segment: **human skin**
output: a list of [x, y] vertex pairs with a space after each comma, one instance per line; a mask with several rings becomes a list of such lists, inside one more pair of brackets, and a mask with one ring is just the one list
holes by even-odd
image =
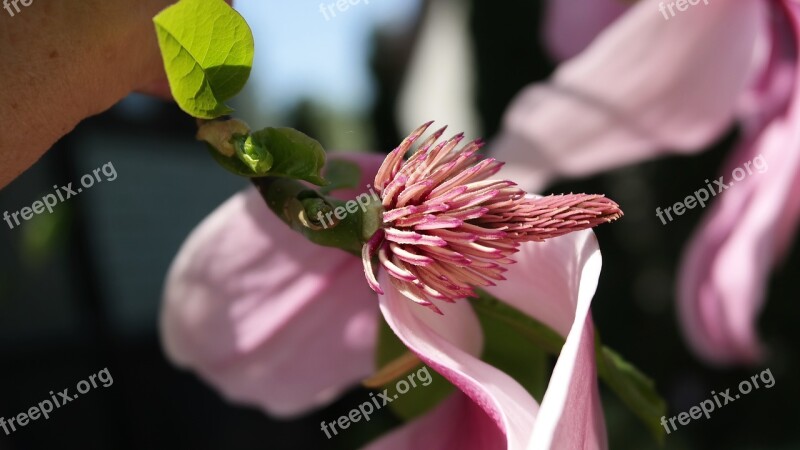
[[28, 7], [20, 5], [20, 11], [11, 17], [5, 9], [0, 10], [0, 81], [0, 188], [4, 187], [33, 164], [61, 137], [69, 132], [84, 118], [103, 112], [135, 89], [166, 96], [168, 90], [151, 17], [172, 2], [165, 0], [109, 1], [103, 0], [83, 0], [76, 2], [33, 1]]

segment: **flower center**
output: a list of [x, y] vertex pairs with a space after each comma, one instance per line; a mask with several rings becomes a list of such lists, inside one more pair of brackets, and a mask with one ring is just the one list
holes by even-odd
[[490, 179], [502, 166], [501, 162], [476, 154], [484, 142], [477, 140], [458, 148], [462, 134], [437, 143], [445, 128], [436, 131], [404, 162], [403, 156], [428, 127], [430, 123], [420, 127], [389, 154], [376, 175], [374, 186], [381, 196], [381, 208], [365, 216], [365, 232], [370, 238], [361, 250], [367, 281], [378, 294], [383, 292], [375, 277], [373, 263], [374, 258], [389, 275], [389, 282], [407, 298], [440, 313], [433, 301], [455, 302], [458, 298], [475, 297], [474, 286], [491, 286], [504, 279], [505, 266], [514, 263], [512, 257], [521, 242], [541, 241], [617, 219], [622, 213], [616, 203], [600, 195], [575, 194], [538, 197], [528, 195], [511, 181]]

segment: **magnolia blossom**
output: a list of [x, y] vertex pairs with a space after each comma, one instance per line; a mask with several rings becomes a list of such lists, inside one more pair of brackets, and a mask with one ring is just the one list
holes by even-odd
[[756, 362], [763, 353], [754, 326], [763, 302], [770, 269], [780, 261], [792, 240], [800, 213], [800, 139], [800, 93], [797, 88], [798, 21], [800, 5], [793, 1], [740, 0], [703, 3], [667, 21], [658, 10], [659, 0], [639, 1], [599, 35], [584, 51], [560, 66], [550, 81], [527, 88], [515, 100], [505, 115], [503, 132], [493, 145], [494, 156], [509, 162], [508, 176], [530, 189], [539, 189], [555, 177], [580, 176], [672, 152], [694, 153], [713, 141], [738, 118], [744, 135], [741, 143], [729, 156], [721, 173], [726, 176], [760, 155], [769, 167], [769, 175], [750, 176], [719, 195], [684, 253], [677, 293], [684, 331], [696, 353], [715, 363]]
[[362, 257], [368, 282], [377, 293], [384, 294], [375, 278], [372, 260], [376, 253], [395, 288], [411, 300], [440, 312], [433, 303], [434, 299], [449, 302], [474, 295], [473, 286], [495, 286], [494, 280], [504, 280], [505, 265], [514, 263], [512, 257], [521, 242], [540, 241], [615, 220], [622, 215], [616, 203], [599, 195], [572, 194], [537, 198], [528, 196], [512, 181], [490, 178], [503, 164], [492, 158], [482, 158], [476, 153], [484, 143], [478, 139], [457, 150], [463, 135], [459, 134], [448, 140], [439, 142], [445, 127], [432, 134], [406, 162], [403, 158], [411, 146], [430, 126], [430, 122], [418, 128], [390, 153], [378, 171], [373, 184], [382, 198], [382, 226], [363, 247]]
[[[452, 150], [461, 137], [433, 146], [440, 133], [405, 163], [400, 158], [419, 134], [413, 134], [378, 168], [381, 157], [349, 155], [375, 183], [384, 204], [383, 221], [363, 260], [341, 251], [312, 244], [278, 220], [253, 188], [236, 195], [202, 222], [183, 246], [168, 274], [161, 323], [165, 351], [176, 364], [194, 370], [232, 401], [254, 405], [276, 416], [293, 416], [327, 403], [374, 372], [373, 359], [379, 313], [410, 350], [460, 390], [431, 411], [370, 445], [370, 449], [448, 448], [489, 450], [493, 449], [606, 448], [606, 437], [596, 378], [593, 328], [589, 310], [602, 262], [594, 234], [589, 229], [541, 242], [530, 242], [559, 234], [559, 228], [574, 230], [619, 217], [615, 203], [597, 196], [573, 196], [575, 201], [536, 199], [516, 190], [509, 196], [511, 184], [481, 181], [481, 167], [495, 166], [494, 160], [481, 164], [471, 153], [479, 144], [467, 145], [467, 152], [438, 153], [443, 147]], [[544, 323], [567, 338], [542, 403], [538, 404], [517, 381], [480, 359], [483, 342], [481, 327], [470, 303], [462, 299], [476, 283], [496, 297]], [[431, 169], [418, 180], [436, 179], [428, 194], [460, 176], [452, 185], [465, 185], [475, 201], [455, 202], [449, 210], [436, 207], [403, 225], [399, 224], [402, 196], [416, 208], [424, 207], [423, 198], [434, 198], [436, 205], [446, 204], [438, 194], [420, 196], [414, 189], [415, 172], [408, 167]], [[439, 250], [419, 249], [423, 231], [449, 230]], [[381, 268], [369, 283], [384, 294], [377, 295], [369, 289], [362, 268], [376, 251]], [[498, 274], [497, 260], [505, 263], [513, 248], [515, 264], [503, 268], [503, 283], [480, 283], [486, 273]], [[435, 261], [439, 270], [426, 275], [417, 270], [413, 281], [404, 270], [429, 268]], [[513, 215], [516, 207], [549, 219]], [[470, 182], [491, 186], [491, 197]], [[353, 198], [358, 190], [339, 192], [341, 198]], [[455, 270], [475, 266], [471, 277]], [[476, 213], [484, 222], [468, 223]], [[459, 172], [464, 161], [474, 168]], [[491, 233], [487, 236], [480, 231], [484, 225]], [[426, 157], [427, 164], [413, 166]], [[443, 216], [450, 212], [457, 221]], [[392, 188], [401, 179], [403, 187]], [[445, 228], [428, 227], [432, 222]]]

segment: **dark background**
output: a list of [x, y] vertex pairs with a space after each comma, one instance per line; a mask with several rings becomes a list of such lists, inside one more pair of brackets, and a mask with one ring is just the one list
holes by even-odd
[[[0, 193], [0, 210], [16, 211], [51, 192], [54, 184], [65, 185], [111, 160], [119, 177], [113, 182], [103, 182], [13, 230], [0, 226], [0, 416], [8, 418], [48, 398], [48, 391], [60, 391], [107, 367], [115, 382], [110, 388], [98, 388], [7, 437], [0, 432], [0, 449], [83, 448], [87, 449], [182, 448], [205, 449], [268, 449], [355, 448], [397, 421], [388, 410], [356, 431], [328, 440], [319, 429], [319, 421], [344, 415], [368, 394], [357, 389], [327, 408], [295, 421], [273, 421], [255, 410], [230, 405], [193, 375], [173, 368], [163, 357], [157, 334], [157, 317], [164, 274], [183, 240], [198, 222], [246, 182], [219, 169], [193, 138], [195, 123], [173, 105], [135, 95], [106, 113], [85, 121], [39, 162]], [[671, 204], [697, 188], [697, 180], [713, 177], [736, 137], [735, 130], [699, 156], [666, 158], [621, 169], [597, 177], [554, 185], [551, 192], [600, 192], [618, 201], [627, 215], [620, 222], [597, 229], [605, 262], [592, 313], [605, 342], [655, 379], [674, 416], [709, 397], [711, 390], [723, 391], [769, 366], [777, 382], [772, 389], [761, 389], [713, 413], [712, 418], [695, 420], [666, 437], [665, 449], [800, 449], [796, 432], [799, 364], [795, 347], [800, 340], [797, 274], [800, 258], [795, 248], [784, 265], [774, 272], [759, 329], [772, 352], [764, 367], [716, 370], [692, 357], [677, 329], [673, 288], [679, 253], [704, 212], [692, 211], [665, 226], [653, 215], [656, 207]], [[512, 0], [500, 8], [487, 0], [464, 2], [470, 10], [470, 29], [474, 39], [475, 73], [478, 83], [475, 101], [487, 138], [496, 133], [501, 115], [513, 95], [528, 83], [546, 78], [554, 66], [534, 37], [540, 34], [530, 17], [542, 17], [539, 2]], [[402, 33], [375, 34], [371, 66], [376, 82], [376, 97], [371, 110], [362, 120], [373, 133], [374, 147], [388, 152], [408, 130], [399, 130], [394, 112], [400, 83], [414, 40], [414, 26]], [[611, 449], [659, 448], [634, 417], [603, 387]], [[304, 99], [282, 125], [296, 126], [315, 137], [323, 134], [312, 99]]]

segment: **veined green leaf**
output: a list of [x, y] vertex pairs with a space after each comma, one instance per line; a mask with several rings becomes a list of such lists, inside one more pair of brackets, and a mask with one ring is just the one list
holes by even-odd
[[272, 163], [267, 175], [274, 176], [280, 176], [304, 180], [320, 186], [329, 184], [321, 175], [322, 168], [325, 164], [325, 151], [319, 142], [299, 131], [292, 128], [276, 128], [268, 127], [251, 134], [250, 138], [253, 146], [263, 149], [272, 157]]
[[236, 154], [227, 157], [209, 144], [209, 150], [216, 161], [226, 169], [238, 175], [248, 177], [278, 176], [308, 181], [319, 186], [324, 186], [329, 183], [321, 176], [321, 170], [325, 163], [325, 152], [320, 143], [312, 138], [292, 128], [276, 128], [268, 127], [246, 136], [239, 136], [232, 139]]
[[254, 52], [254, 44], [251, 30], [243, 18], [222, 0], [181, 0], [156, 15], [154, 21], [164, 64], [173, 96], [180, 107], [189, 114], [197, 118], [211, 119], [227, 114], [233, 111], [223, 103], [234, 96], [243, 88], [250, 74]]

